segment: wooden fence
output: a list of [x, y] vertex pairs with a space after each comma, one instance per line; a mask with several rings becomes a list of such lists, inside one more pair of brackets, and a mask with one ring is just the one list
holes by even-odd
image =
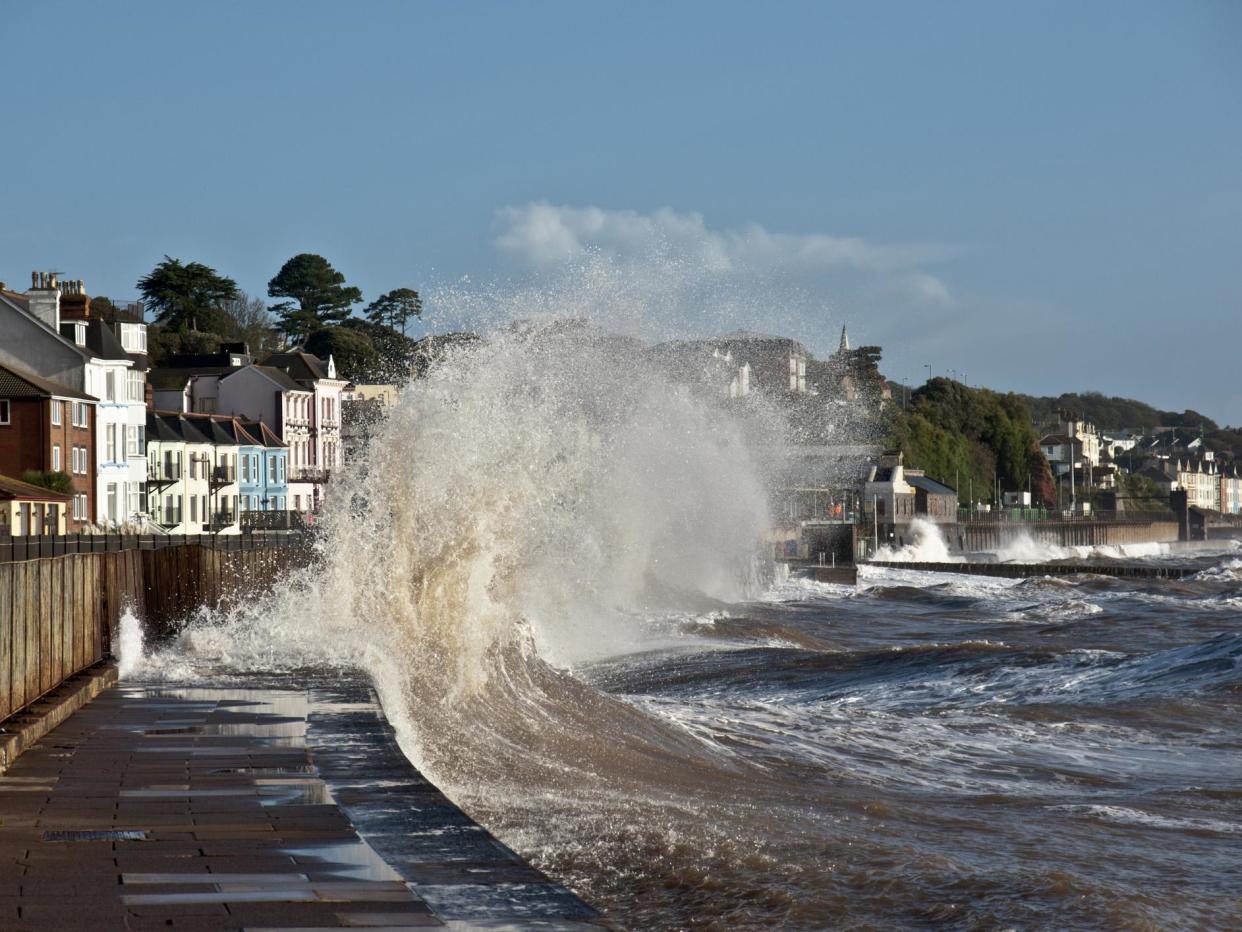
[[142, 620], [148, 638], [173, 633], [199, 606], [226, 607], [240, 599], [257, 597], [284, 573], [309, 562], [309, 549], [291, 547], [220, 549], [197, 543], [154, 550], [131, 549], [69, 555], [0, 563], [0, 721], [23, 708], [71, 676], [110, 657], [119, 620], [128, 607]]

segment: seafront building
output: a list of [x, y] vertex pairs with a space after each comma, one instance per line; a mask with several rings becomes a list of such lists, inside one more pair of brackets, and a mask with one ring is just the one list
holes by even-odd
[[[140, 526], [144, 519], [145, 453], [145, 377], [102, 321], [89, 317], [89, 299], [80, 281], [61, 282], [56, 273], [32, 273], [32, 287], [25, 293], [0, 290], [0, 329], [6, 336], [0, 343], [0, 363], [15, 366], [88, 395], [96, 400], [93, 467], [95, 488], [89, 519], [100, 527]], [[62, 297], [72, 311], [62, 319]]]
[[85, 393], [12, 366], [0, 364], [0, 473], [18, 480], [26, 471], [66, 473], [70, 478], [72, 487], [65, 523], [66, 530], [78, 533], [91, 525], [95, 511], [96, 481], [95, 458], [96, 454], [95, 431], [97, 401]]

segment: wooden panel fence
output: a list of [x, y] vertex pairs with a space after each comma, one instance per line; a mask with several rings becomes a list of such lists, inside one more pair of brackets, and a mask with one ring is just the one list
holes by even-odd
[[200, 607], [228, 607], [243, 598], [254, 598], [286, 572], [309, 563], [309, 549], [284, 546], [226, 550], [197, 543], [159, 549], [129, 549], [0, 562], [0, 721], [23, 708], [73, 675], [110, 657], [122, 613], [129, 610], [142, 620], [147, 637], [156, 638], [173, 633]]

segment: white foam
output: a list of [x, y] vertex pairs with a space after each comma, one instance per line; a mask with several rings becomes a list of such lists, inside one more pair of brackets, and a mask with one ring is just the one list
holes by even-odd
[[913, 538], [910, 543], [897, 547], [886, 545], [879, 548], [875, 556], [876, 561], [913, 562], [926, 562], [939, 563], [960, 561], [962, 557], [950, 555], [948, 544], [939, 526], [925, 518], [917, 517], [909, 524], [908, 532]]
[[119, 622], [118, 665], [118, 676], [123, 679], [127, 678], [140, 668], [144, 659], [144, 636], [141, 622], [130, 607], [125, 607]]

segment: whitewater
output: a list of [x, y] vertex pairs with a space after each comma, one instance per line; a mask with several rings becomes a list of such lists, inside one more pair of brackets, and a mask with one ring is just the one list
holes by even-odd
[[[770, 523], [766, 493], [784, 433], [774, 407], [730, 405], [652, 363], [641, 347], [579, 321], [503, 326], [478, 344], [459, 348], [406, 391], [326, 505], [311, 568], [227, 612], [199, 611], [171, 644], [144, 646], [133, 622], [126, 625], [126, 677], [135, 681], [232, 682], [260, 673], [361, 668], [371, 676], [408, 756], [455, 801], [502, 839], [628, 928], [1153, 927], [1224, 926], [1242, 909], [1233, 868], [1242, 809], [1237, 763], [1242, 746], [1242, 561], [1227, 552], [1206, 559], [1202, 573], [1178, 583], [1083, 578], [1012, 581], [863, 567], [858, 588], [780, 578], [759, 542]], [[928, 531], [911, 543], [921, 554], [938, 545]]]

